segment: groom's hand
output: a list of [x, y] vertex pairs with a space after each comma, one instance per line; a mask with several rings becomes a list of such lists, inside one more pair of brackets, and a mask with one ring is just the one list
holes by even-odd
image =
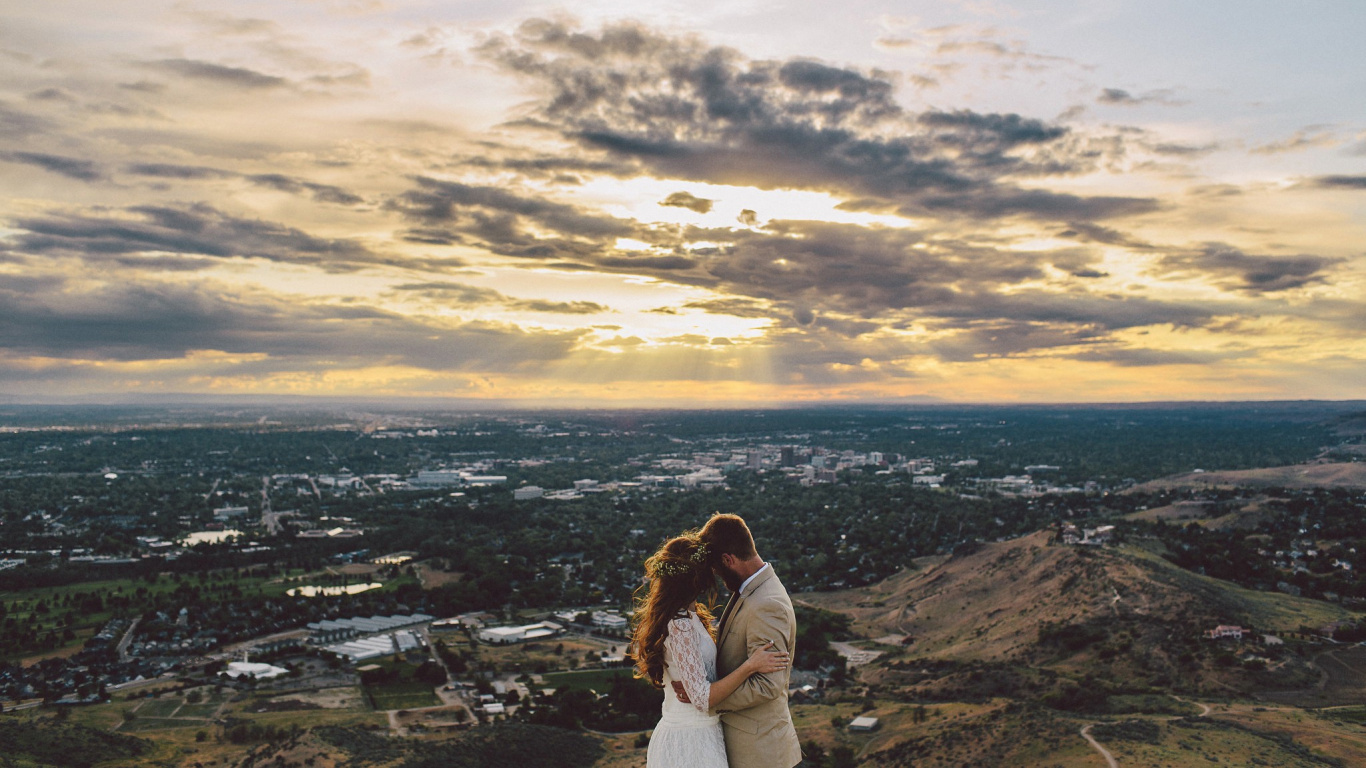
[[671, 681], [671, 684], [679, 701], [686, 704], [690, 704], [692, 703], [687, 694], [681, 681]]

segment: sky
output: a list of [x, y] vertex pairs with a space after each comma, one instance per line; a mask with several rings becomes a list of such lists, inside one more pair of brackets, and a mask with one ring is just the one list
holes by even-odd
[[1361, 0], [1132, 0], [663, 1], [249, 0], [0, 0], [0, 402], [90, 401], [186, 394], [486, 400], [540, 406], [717, 407], [870, 402], [1102, 402], [1366, 398], [1366, 20]]

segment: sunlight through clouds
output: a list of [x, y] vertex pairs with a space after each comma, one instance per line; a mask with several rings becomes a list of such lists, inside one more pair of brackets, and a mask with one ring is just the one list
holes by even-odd
[[[137, 2], [112, 15], [86, 0], [7, 8], [0, 33], [0, 169], [7, 179], [0, 215], [0, 397], [98, 397], [103, 391], [476, 397], [532, 403], [694, 404], [842, 400], [1072, 401], [1366, 396], [1366, 252], [1366, 112], [1348, 77], [1363, 64], [1348, 4], [1328, 3], [1299, 30], [1249, 9], [1235, 34], [1217, 36], [1132, 3], [1082, 13], [1069, 3], [951, 3], [907, 9], [887, 2], [838, 11], [817, 3], [599, 3], [567, 10], [535, 4]], [[1265, 61], [1255, 29], [1279, 34], [1288, 54]], [[1133, 55], [1178, 34], [1185, 43], [1161, 57]]]

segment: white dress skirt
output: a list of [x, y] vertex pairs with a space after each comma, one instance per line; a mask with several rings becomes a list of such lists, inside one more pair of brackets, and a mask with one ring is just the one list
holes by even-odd
[[[718, 716], [710, 713], [708, 705], [711, 684], [716, 680], [716, 646], [697, 614], [689, 611], [688, 617], [672, 619], [664, 645], [663, 701], [661, 718], [653, 731], [647, 753], [647, 768], [728, 768], [722, 727]], [[672, 685], [673, 680], [681, 681], [691, 703], [684, 703], [678, 699]]]

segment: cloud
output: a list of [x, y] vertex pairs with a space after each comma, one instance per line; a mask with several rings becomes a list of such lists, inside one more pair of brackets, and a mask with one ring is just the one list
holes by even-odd
[[608, 311], [608, 307], [595, 302], [585, 301], [516, 300], [507, 303], [510, 308], [524, 311], [561, 314], [579, 315], [596, 314]]
[[758, 216], [756, 211], [749, 209], [742, 209], [737, 218], [738, 222], [748, 227], [753, 227], [758, 226]]
[[1344, 259], [1311, 255], [1279, 256], [1250, 255], [1235, 247], [1221, 243], [1211, 243], [1196, 251], [1166, 256], [1160, 262], [1160, 270], [1170, 276], [1186, 276], [1207, 277], [1220, 286], [1251, 294], [1274, 293], [1303, 287], [1326, 281], [1329, 268], [1341, 263]]
[[[418, 177], [416, 188], [398, 195], [387, 204], [389, 208], [424, 226], [410, 233], [421, 242], [475, 242], [498, 254], [532, 259], [583, 258], [601, 252], [605, 247], [603, 241], [636, 233], [634, 223], [590, 212], [575, 206], [529, 195], [516, 194], [501, 187], [468, 184]], [[555, 233], [561, 237], [538, 237], [541, 232]]]
[[710, 212], [715, 201], [697, 197], [685, 191], [679, 191], [670, 194], [667, 198], [658, 204], [664, 206], [685, 208], [700, 213], [706, 213]]
[[312, 182], [277, 173], [263, 174], [244, 174], [216, 168], [168, 163], [135, 163], [123, 167], [125, 172], [135, 175], [156, 178], [182, 180], [200, 180], [234, 178], [243, 179], [254, 185], [296, 195], [307, 195], [319, 202], [350, 206], [358, 205], [365, 202], [363, 198], [340, 187]]
[[4, 101], [0, 101], [0, 137], [11, 138], [24, 138], [53, 130], [53, 123], [49, 119], [11, 106]]
[[251, 90], [258, 90], [280, 88], [289, 84], [288, 79], [262, 73], [249, 69], [229, 66], [198, 60], [176, 58], [149, 62], [147, 66], [191, 80], [196, 80]]
[[1155, 246], [1116, 229], [1086, 222], [1071, 222], [1068, 229], [1059, 233], [1059, 237], [1076, 238], [1081, 240], [1119, 246], [1134, 250], [1150, 250]]
[[493, 289], [446, 281], [430, 281], [418, 283], [407, 283], [394, 286], [395, 291], [411, 293], [449, 304], [471, 306], [503, 302], [506, 297], [501, 293]]
[[157, 178], [191, 180], [222, 178], [236, 176], [234, 172], [208, 167], [166, 163], [138, 163], [125, 166], [124, 171], [131, 174]]
[[343, 205], [356, 205], [364, 202], [363, 198], [339, 187], [300, 180], [280, 174], [257, 174], [244, 177], [256, 185], [294, 194], [309, 193], [316, 201]]
[[779, 189], [814, 189], [854, 198], [874, 198], [910, 217], [927, 213], [984, 218], [1099, 219], [1156, 211], [1156, 202], [1146, 198], [1088, 197], [1017, 186], [1018, 178], [1076, 174], [1094, 167], [1097, 150], [1065, 127], [1013, 114], [981, 114], [965, 110], [908, 115], [895, 101], [893, 83], [884, 74], [861, 72], [800, 58], [784, 62], [749, 60], [733, 49], [707, 46], [695, 38], [672, 38], [636, 24], [607, 25], [598, 34], [582, 33], [557, 22], [535, 21], [524, 24], [515, 36], [495, 36], [479, 51], [486, 59], [537, 84], [546, 94], [536, 111], [536, 122], [593, 154], [635, 164], [657, 177]]
[[1126, 106], [1136, 106], [1149, 103], [1155, 103], [1170, 106], [1183, 105], [1187, 102], [1171, 99], [1172, 91], [1167, 89], [1152, 91], [1139, 95], [1135, 95], [1125, 90], [1116, 88], [1104, 88], [1095, 101], [1104, 104]]
[[272, 357], [274, 367], [314, 367], [326, 360], [353, 365], [403, 365], [422, 369], [508, 371], [564, 358], [574, 347], [584, 332], [531, 332], [497, 323], [439, 323], [356, 305], [343, 306], [263, 293], [213, 283], [179, 284], [126, 281], [89, 287], [50, 280], [0, 286], [0, 302], [8, 310], [0, 316], [0, 349], [12, 355], [65, 359], [129, 361], [175, 359], [205, 350]]
[[394, 291], [412, 293], [440, 303], [461, 306], [501, 305], [513, 310], [532, 312], [579, 315], [596, 314], [610, 310], [604, 305], [588, 301], [555, 301], [540, 299], [516, 299], [508, 297], [497, 290], [444, 280], [418, 283], [407, 283], [395, 286]]
[[1174, 365], [1188, 365], [1205, 366], [1244, 356], [1243, 354], [1217, 351], [1164, 350], [1136, 347], [1108, 347], [1099, 349], [1093, 349], [1067, 356], [1071, 359], [1088, 362], [1104, 362], [1126, 367], [1140, 367]]
[[1270, 155], [1291, 153], [1314, 148], [1335, 146], [1341, 142], [1336, 133], [1321, 126], [1309, 126], [1296, 132], [1291, 136], [1284, 139], [1266, 143], [1255, 147], [1250, 150], [1253, 154]]
[[0, 152], [0, 160], [35, 166], [56, 174], [81, 181], [97, 181], [103, 179], [104, 175], [97, 164], [89, 160], [32, 152]]
[[1316, 177], [1310, 180], [1313, 185], [1322, 188], [1351, 189], [1366, 190], [1366, 176], [1334, 175]]
[[116, 260], [132, 255], [158, 257], [164, 254], [210, 257], [216, 259], [253, 258], [285, 263], [309, 265], [333, 272], [349, 272], [376, 266], [393, 266], [442, 270], [461, 265], [459, 261], [418, 259], [376, 253], [356, 239], [316, 237], [294, 227], [268, 221], [236, 217], [203, 203], [190, 205], [136, 205], [120, 211], [64, 212], [18, 219], [9, 225], [14, 232], [7, 241], [0, 241], [3, 252], [33, 255], [76, 257], [93, 261]]

